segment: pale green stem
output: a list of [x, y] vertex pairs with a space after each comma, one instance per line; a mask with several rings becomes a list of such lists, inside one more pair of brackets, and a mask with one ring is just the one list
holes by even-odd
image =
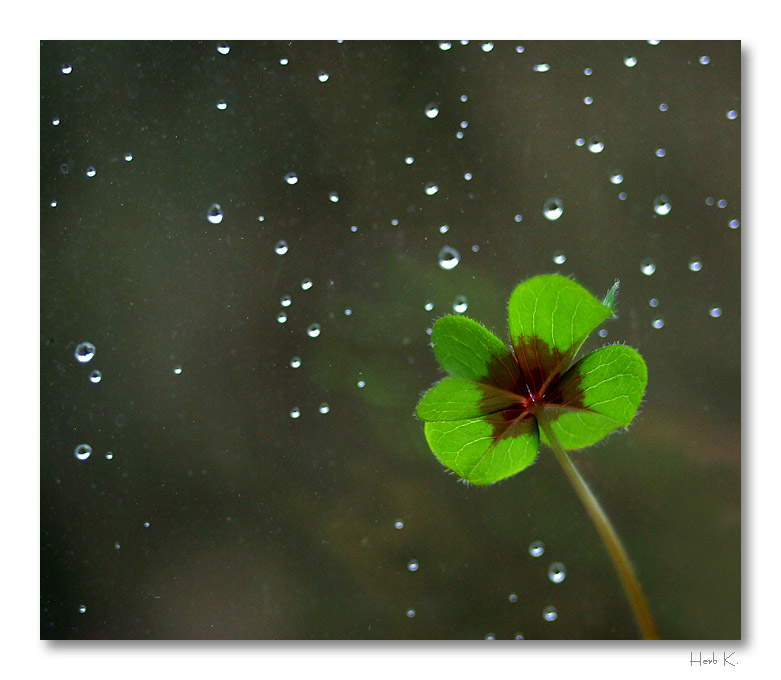
[[599, 503], [554, 434], [544, 414], [539, 414], [537, 420], [557, 458], [592, 520], [614, 565], [631, 606], [643, 638], [648, 639], [659, 639], [657, 630], [639, 582], [624, 547], [610, 521]]

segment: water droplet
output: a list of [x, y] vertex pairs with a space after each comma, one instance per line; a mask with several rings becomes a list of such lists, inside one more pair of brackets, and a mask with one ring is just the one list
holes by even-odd
[[280, 302], [281, 306], [285, 307], [289, 307], [292, 303], [292, 299], [290, 295], [284, 295], [280, 298]]
[[396, 520], [394, 524], [395, 528], [399, 530], [402, 529], [403, 529], [404, 525], [403, 520], [399, 519], [400, 520]]
[[706, 65], [710, 63], [710, 57], [706, 55], [704, 55], [699, 58], [699, 63], [702, 65]]
[[74, 453], [75, 457], [79, 460], [83, 461], [89, 458], [92, 452], [92, 447], [88, 444], [80, 444], [75, 448]]
[[105, 456], [106, 460], [112, 460], [114, 456], [114, 454], [110, 451], [108, 452], [106, 452]]
[[437, 184], [433, 182], [430, 182], [425, 185], [424, 190], [426, 194], [430, 196], [435, 194], [438, 192], [439, 188]]
[[183, 370], [181, 365], [176, 365], [173, 370], [173, 372], [175, 375], [179, 375], [181, 374]]
[[515, 593], [511, 593], [508, 597], [508, 601], [512, 603], [513, 603], [517, 602], [518, 598], [517, 594]]
[[660, 148], [656, 149], [655, 154], [657, 157], [662, 158], [666, 156], [666, 152], [663, 148]]
[[629, 68], [633, 68], [637, 63], [637, 59], [635, 56], [629, 55], [624, 57], [623, 61], [625, 65]]
[[709, 315], [714, 318], [719, 318], [722, 314], [722, 310], [719, 306], [715, 306], [709, 309]]
[[487, 633], [484, 639], [487, 640], [495, 640], [495, 634], [493, 633]]
[[725, 208], [727, 205], [727, 203], [725, 199], [719, 199], [718, 203], [717, 201], [717, 206], [720, 208]]
[[318, 80], [323, 83], [327, 82], [329, 78], [329, 74], [328, 73], [324, 71], [320, 71], [318, 75]]
[[585, 96], [583, 100], [586, 105], [591, 105], [593, 102], [594, 101], [592, 97], [590, 96]]
[[290, 59], [282, 57], [284, 58], [280, 58], [279, 63], [282, 65], [287, 65], [289, 62], [289, 60]]
[[424, 305], [424, 309], [427, 311], [432, 311], [434, 307], [434, 303], [431, 301], [427, 301]]
[[557, 197], [550, 197], [543, 205], [542, 211], [545, 218], [551, 221], [556, 221], [563, 215], [563, 200]]
[[414, 572], [418, 570], [419, 568], [419, 564], [417, 560], [413, 559], [408, 562], [408, 563], [407, 567], [409, 571]]
[[592, 75], [593, 71], [591, 68], [588, 67], [584, 69], [584, 75], [588, 76]]
[[409, 608], [406, 612], [407, 617], [411, 618], [415, 616], [416, 614], [415, 609], [411, 608]]
[[604, 149], [604, 144], [602, 140], [596, 136], [592, 136], [588, 141], [588, 148], [590, 152], [595, 153], [601, 153]]
[[79, 608], [79, 612], [83, 614], [84, 613], [86, 612], [86, 608], [87, 609], [85, 605], [80, 605]]
[[284, 181], [290, 185], [295, 185], [298, 181], [298, 177], [296, 173], [294, 172], [288, 172], [284, 177]]
[[548, 573], [548, 578], [554, 583], [560, 583], [565, 579], [566, 575], [566, 570], [564, 565], [560, 562], [554, 562], [549, 566]]
[[612, 184], [618, 185], [622, 183], [624, 179], [623, 174], [618, 171], [613, 171], [610, 175], [609, 179]]
[[702, 270], [702, 263], [699, 258], [693, 257], [688, 261], [688, 267], [691, 271], [696, 272]]
[[522, 221], [522, 219], [523, 219], [521, 214], [516, 214], [514, 217], [514, 221], [518, 223]]
[[287, 320], [287, 316], [285, 312], [284, 311], [280, 311], [277, 315], [276, 320], [280, 323], [285, 323]]
[[86, 169], [86, 176], [91, 178], [95, 176], [96, 174], [96, 169], [91, 166]]
[[656, 329], [661, 329], [664, 325], [664, 320], [660, 317], [655, 319], [652, 322], [652, 327]]
[[133, 156], [132, 153], [128, 152], [124, 154], [124, 159], [126, 162], [130, 162], [133, 160]]
[[347, 316], [351, 316], [352, 315], [352, 311], [350, 308], [346, 308], [343, 313]]
[[92, 383], [96, 384], [100, 382], [102, 378], [102, 374], [100, 370], [95, 370], [90, 373], [89, 378]]
[[608, 332], [606, 329], [601, 329], [598, 333], [599, 337], [604, 338], [607, 336]]
[[534, 557], [540, 557], [544, 552], [544, 544], [540, 541], [533, 541], [529, 546], [528, 550], [530, 555]]
[[731, 220], [730, 220], [728, 224], [729, 228], [733, 229], [737, 229], [739, 226], [739, 220], [735, 219]]
[[408, 165], [410, 165], [414, 163], [414, 157], [412, 156], [407, 156], [405, 159], [405, 163]]
[[321, 328], [319, 324], [313, 323], [307, 328], [306, 332], [308, 336], [314, 338], [319, 336], [321, 332]]
[[94, 356], [96, 351], [95, 346], [88, 342], [81, 342], [76, 348], [74, 354], [75, 358], [81, 363], [88, 363]]
[[297, 407], [293, 407], [290, 411], [289, 416], [293, 419], [297, 419], [300, 417], [301, 413], [299, 408]]
[[452, 307], [454, 311], [458, 313], [463, 313], [467, 311], [468, 305], [467, 297], [463, 295], [459, 295], [454, 299]]
[[230, 51], [230, 47], [227, 43], [223, 42], [217, 45], [217, 51], [221, 54], [225, 55], [229, 53]]
[[146, 528], [150, 528], [150, 523], [148, 522], [144, 522], [144, 525], [142, 525]]
[[668, 109], [668, 105], [665, 103], [661, 103], [659, 106], [659, 110], [662, 112], [666, 112]]
[[217, 101], [216, 106], [218, 110], [226, 110], [228, 106], [227, 102], [223, 99], [221, 99]]
[[311, 279], [310, 278], [306, 278], [302, 280], [301, 285], [301, 289], [304, 290], [308, 290], [312, 288], [313, 283]]
[[547, 605], [543, 610], [542, 615], [545, 620], [551, 622], [557, 620], [557, 609], [552, 605]]
[[439, 42], [439, 48], [444, 51], [450, 50], [452, 46], [453, 45], [449, 42], [448, 42], [443, 41]]
[[67, 175], [69, 172], [69, 166], [67, 163], [63, 163], [60, 167], [60, 171], [63, 175]]
[[472, 173], [468, 172], [464, 174], [464, 179], [468, 181], [472, 179]]
[[738, 113], [735, 109], [727, 111], [726, 116], [728, 119], [733, 120], [737, 118], [738, 118]]
[[275, 246], [275, 252], [279, 255], [285, 255], [288, 251], [288, 246], [286, 240], [279, 240]]
[[223, 219], [223, 213], [220, 205], [216, 203], [209, 208], [207, 214], [207, 218], [210, 223], [215, 224], [219, 224]]
[[357, 387], [361, 389], [365, 387], [366, 383], [365, 380], [360, 379], [360, 380], [357, 381]]
[[653, 298], [649, 300], [649, 306], [653, 308], [659, 307], [658, 306], [659, 302], [658, 299], [654, 298]]
[[290, 366], [295, 369], [300, 367], [302, 362], [300, 358], [296, 356], [290, 360]]
[[518, 45], [517, 47], [516, 45], [516, 52], [518, 53], [522, 53], [526, 50], [525, 49], [522, 45]]
[[647, 40], [648, 44], [651, 45], [655, 46], [659, 44], [660, 42], [660, 40]]
[[660, 195], [654, 199], [653, 206], [654, 211], [656, 214], [661, 216], [666, 215], [671, 211], [671, 205], [669, 199], [666, 195]]
[[321, 403], [318, 409], [320, 414], [327, 414], [330, 410], [329, 406], [326, 402], [322, 402], [324, 403]]
[[425, 114], [428, 118], [432, 119], [438, 116], [439, 112], [439, 108], [437, 103], [432, 103], [427, 104], [424, 110]]
[[53, 209], [54, 208], [57, 206], [57, 202], [56, 200], [52, 200], [50, 203], [50, 205]]
[[73, 69], [72, 65], [70, 64], [66, 64], [61, 67], [61, 72], [66, 75], [71, 73]]
[[546, 63], [541, 63], [533, 66], [533, 70], [536, 72], [540, 72], [540, 73], [549, 71], [550, 69], [550, 65]]
[[553, 256], [553, 260], [555, 264], [560, 265], [564, 264], [566, 261], [566, 255], [561, 251], [556, 251]]
[[481, 45], [481, 47], [482, 51], [487, 52], [485, 53], [492, 51], [495, 45], [491, 42], [486, 42]]
[[521, 633], [516, 633], [514, 639], [519, 640], [523, 640], [525, 639], [523, 634]]
[[115, 542], [114, 544], [114, 548], [117, 550], [120, 550], [121, 546], [119, 542]]
[[438, 258], [439, 265], [442, 269], [449, 270], [454, 269], [460, 261], [460, 255], [457, 250], [449, 246], [445, 246], [439, 251]]
[[656, 265], [654, 261], [650, 259], [644, 259], [640, 264], [640, 269], [643, 274], [647, 276], [653, 275], [656, 270]]

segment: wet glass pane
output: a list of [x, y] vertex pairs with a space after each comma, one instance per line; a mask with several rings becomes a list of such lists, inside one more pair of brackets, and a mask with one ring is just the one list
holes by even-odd
[[741, 119], [739, 42], [225, 42], [43, 42], [41, 48], [41, 632], [42, 638], [481, 639], [636, 639], [638, 631], [604, 547], [549, 449], [519, 475], [485, 489], [462, 484], [431, 455], [413, 410], [421, 394], [441, 376], [430, 347], [430, 328], [445, 313], [465, 313], [506, 338], [506, 304], [513, 286], [532, 275], [555, 272], [571, 276], [600, 297], [619, 278], [618, 315], [584, 349], [622, 341], [641, 351], [651, 375], [641, 411], [630, 428], [573, 457], [623, 537], [664, 638], [735, 639], [740, 632], [740, 401]]

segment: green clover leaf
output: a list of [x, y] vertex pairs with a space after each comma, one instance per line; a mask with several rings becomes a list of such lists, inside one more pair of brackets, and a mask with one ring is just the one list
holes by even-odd
[[520, 284], [511, 294], [508, 311], [511, 348], [480, 324], [466, 317], [450, 315], [439, 319], [432, 330], [432, 347], [441, 366], [449, 375], [425, 393], [417, 406], [417, 417], [425, 422], [425, 435], [432, 452], [447, 467], [470, 484], [487, 485], [515, 474], [534, 462], [541, 442], [551, 445], [547, 427], [565, 450], [588, 447], [618, 428], [628, 426], [637, 411], [647, 383], [647, 370], [644, 360], [632, 347], [612, 344], [575, 361], [576, 355], [588, 336], [613, 313], [618, 281], [601, 302], [575, 281], [558, 275], [537, 276]]

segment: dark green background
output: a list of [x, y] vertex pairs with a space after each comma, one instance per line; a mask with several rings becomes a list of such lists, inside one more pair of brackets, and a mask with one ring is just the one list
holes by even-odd
[[[426, 330], [466, 294], [469, 315], [506, 337], [506, 302], [514, 285], [532, 275], [556, 271], [572, 276], [599, 296], [620, 278], [619, 315], [584, 350], [615, 340], [637, 347], [650, 366], [647, 396], [631, 428], [574, 457], [623, 536], [665, 639], [740, 638], [740, 229], [727, 224], [740, 218], [740, 124], [725, 112], [740, 109], [740, 42], [510, 42], [460, 44], [328, 42], [235, 43], [222, 55], [214, 42], [43, 42], [41, 48], [41, 636], [45, 638], [509, 638], [635, 638], [636, 626], [600, 540], [550, 452], [542, 450], [534, 467], [496, 486], [478, 488], [461, 485], [430, 454], [413, 410], [421, 393], [440, 377]], [[438, 267], [437, 254], [444, 244], [458, 249], [462, 261], [450, 272]], [[542, 204], [553, 195], [564, 199], [564, 215], [555, 223], [542, 218]], [[86, 340], [98, 349], [91, 363], [77, 363], [73, 349]], [[550, 562], [564, 562], [568, 577], [558, 585], [546, 578]], [[658, 217], [651, 206], [661, 193], [670, 197], [671, 213]], [[597, 155], [575, 141], [597, 135], [606, 147]], [[276, 320], [284, 294], [293, 296], [286, 324]], [[83, 442], [94, 448], [90, 459], [79, 462], [72, 451]], [[205, 219], [213, 202], [225, 211], [218, 226]], [[542, 539], [545, 555], [532, 559], [527, 545]], [[652, 277], [639, 271], [645, 257], [658, 265]], [[541, 610], [552, 603], [559, 619], [545, 622]], [[430, 120], [423, 110], [436, 101], [441, 113]], [[304, 332], [314, 321], [323, 328], [317, 339]], [[279, 238], [290, 245], [286, 255], [273, 251]], [[608, 180], [615, 169], [626, 178], [618, 187]], [[94, 368], [104, 373], [98, 385], [87, 378]], [[290, 170], [299, 174], [295, 186], [282, 180]], [[701, 258], [702, 270], [689, 271], [691, 257]], [[568, 257], [562, 266], [551, 259], [558, 249]]]

